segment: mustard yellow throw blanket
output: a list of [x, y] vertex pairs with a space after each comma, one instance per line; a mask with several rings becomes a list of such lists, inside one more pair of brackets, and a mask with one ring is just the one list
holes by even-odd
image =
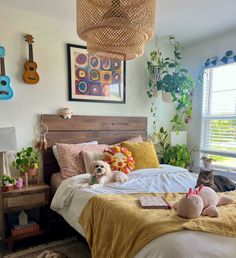
[[[82, 226], [91, 249], [93, 258], [126, 258], [133, 257], [149, 242], [159, 236], [166, 233], [183, 230], [190, 230], [201, 231], [228, 236], [236, 236], [236, 192], [231, 192], [227, 194], [234, 199], [234, 203], [219, 207], [220, 213], [220, 218], [212, 218], [202, 216], [196, 219], [186, 219], [179, 217], [174, 209], [169, 210], [165, 209], [142, 209], [137, 198], [144, 193], [121, 195], [98, 195], [91, 198], [86, 205], [78, 221]], [[163, 195], [168, 202], [173, 203], [182, 197], [182, 194], [168, 193]], [[151, 196], [160, 196], [160, 194], [149, 194]]]

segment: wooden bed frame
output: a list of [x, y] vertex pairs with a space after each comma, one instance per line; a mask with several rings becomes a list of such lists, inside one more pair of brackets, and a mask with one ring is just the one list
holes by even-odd
[[75, 115], [70, 119], [65, 119], [58, 115], [50, 115], [44, 114], [42, 117], [42, 122], [48, 126], [48, 132], [46, 136], [48, 143], [48, 150], [43, 152], [43, 158], [44, 180], [45, 184], [50, 184], [51, 175], [59, 171], [59, 167], [51, 148], [56, 143], [78, 143], [96, 140], [100, 143], [113, 144], [140, 135], [146, 140], [147, 134], [147, 117], [130, 117], [108, 116], [81, 116]]

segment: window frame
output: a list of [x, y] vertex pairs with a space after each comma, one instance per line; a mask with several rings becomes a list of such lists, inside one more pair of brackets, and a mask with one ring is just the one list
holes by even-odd
[[[216, 65], [208, 67], [205, 66], [203, 72], [202, 78], [203, 84], [201, 110], [201, 123], [200, 144], [200, 155], [202, 154], [213, 155], [221, 156], [231, 158], [236, 158], [236, 152], [228, 151], [211, 150], [207, 149], [207, 143], [204, 143], [204, 140], [208, 139], [210, 143], [210, 137], [207, 137], [203, 131], [204, 130], [210, 131], [207, 125], [206, 125], [208, 121], [215, 120], [235, 120], [236, 122], [236, 113], [232, 115], [210, 115], [212, 100], [212, 88], [213, 84], [210, 82], [213, 78], [212, 73], [213, 69], [223, 65], [229, 65], [235, 63], [233, 62], [228, 62], [230, 63], [220, 65]], [[215, 165], [216, 168], [226, 170], [227, 172], [234, 171], [235, 171], [231, 173], [235, 173], [236, 171], [236, 166], [234, 167], [218, 165]], [[208, 70], [210, 70], [209, 74], [209, 78], [206, 78]], [[205, 87], [209, 86], [209, 88]]]

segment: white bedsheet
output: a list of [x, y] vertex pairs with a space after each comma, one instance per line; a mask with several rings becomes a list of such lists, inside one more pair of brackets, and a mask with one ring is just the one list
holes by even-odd
[[[191, 187], [195, 187], [197, 178], [196, 174], [190, 173], [186, 170], [181, 168], [165, 165], [161, 165], [161, 169], [145, 169], [134, 171], [128, 175], [129, 179], [126, 183], [115, 183], [104, 186], [100, 186], [94, 189], [79, 189], [78, 185], [85, 181], [89, 178], [89, 174], [80, 175], [64, 180], [58, 189], [52, 201], [51, 208], [63, 216], [66, 221], [82, 235], [84, 236], [84, 232], [78, 222], [81, 213], [84, 207], [90, 198], [97, 194], [122, 194], [142, 192], [186, 192]], [[227, 237], [200, 232], [185, 230], [166, 234], [155, 239], [145, 246], [135, 257], [136, 258], [209, 258], [236, 258], [236, 238], [231, 237]]]

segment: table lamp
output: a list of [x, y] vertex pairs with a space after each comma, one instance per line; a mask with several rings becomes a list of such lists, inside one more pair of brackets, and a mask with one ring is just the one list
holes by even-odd
[[10, 171], [9, 166], [7, 154], [8, 151], [16, 151], [17, 149], [16, 137], [15, 128], [13, 127], [10, 127], [6, 128], [0, 128], [0, 176], [5, 175], [10, 175]]

